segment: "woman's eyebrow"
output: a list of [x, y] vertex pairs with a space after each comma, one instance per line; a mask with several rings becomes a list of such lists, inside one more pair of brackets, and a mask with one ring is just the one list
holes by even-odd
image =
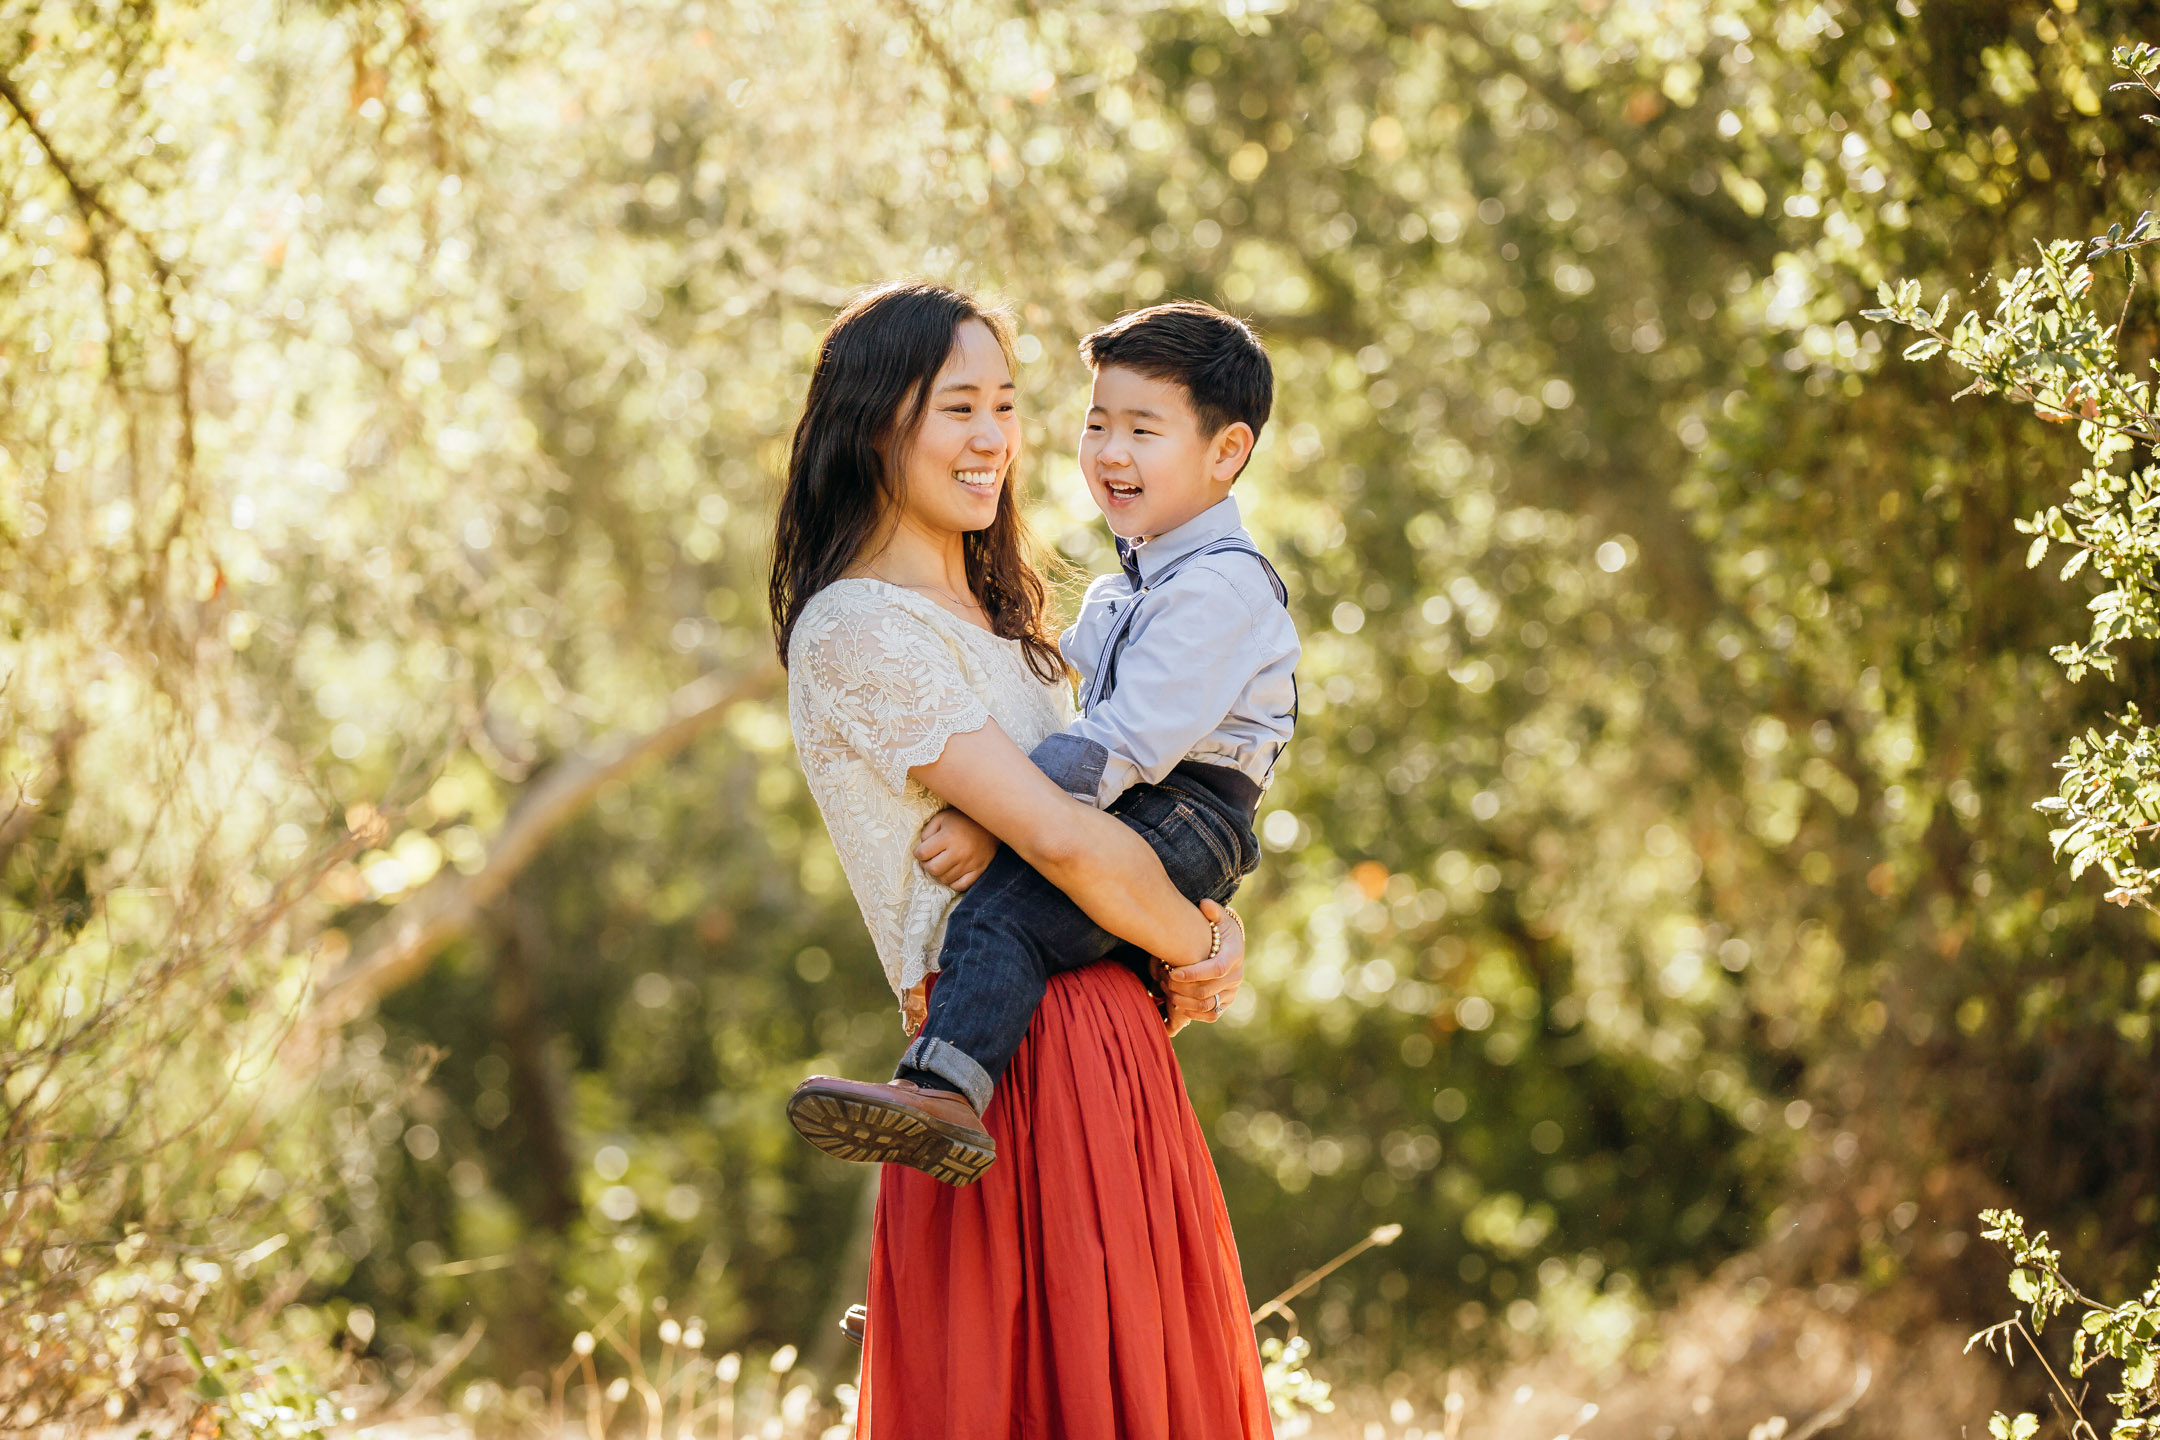
[[[939, 388], [935, 393], [941, 395], [953, 392], [965, 392], [970, 393], [992, 387], [974, 382], [956, 381]], [[1009, 380], [993, 388], [1000, 390], [1016, 390], [1016, 383]]]

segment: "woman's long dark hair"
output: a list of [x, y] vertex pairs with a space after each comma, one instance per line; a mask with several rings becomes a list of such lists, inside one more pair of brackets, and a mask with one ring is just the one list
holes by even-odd
[[[1004, 317], [958, 292], [926, 283], [901, 282], [859, 295], [837, 316], [822, 343], [791, 449], [788, 477], [778, 510], [769, 599], [779, 657], [785, 666], [792, 633], [806, 603], [854, 564], [898, 499], [896, 464], [915, 434], [934, 382], [954, 348], [958, 326], [973, 320], [986, 324], [1012, 362], [1011, 336]], [[967, 582], [995, 634], [1022, 643], [1030, 668], [1047, 683], [1066, 676], [1065, 664], [1048, 632], [1045, 584], [1031, 560], [1032, 548], [1009, 474], [991, 526], [963, 537]]]

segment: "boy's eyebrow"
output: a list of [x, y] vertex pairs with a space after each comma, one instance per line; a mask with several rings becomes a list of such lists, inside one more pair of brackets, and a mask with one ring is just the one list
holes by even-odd
[[[1164, 418], [1164, 413], [1145, 407], [1122, 407], [1114, 413], [1140, 418], [1159, 420]], [[1103, 413], [1113, 413], [1109, 406], [1091, 405], [1088, 414]]]

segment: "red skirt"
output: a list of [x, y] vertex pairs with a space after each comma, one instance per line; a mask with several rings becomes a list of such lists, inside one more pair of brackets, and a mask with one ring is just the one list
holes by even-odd
[[876, 1213], [857, 1436], [882, 1440], [1267, 1440], [1272, 1430], [1237, 1252], [1215, 1169], [1152, 998], [1131, 972], [1106, 961], [1055, 978], [984, 1119], [999, 1153], [985, 1176], [971, 1187], [952, 1187], [907, 1167], [885, 1166]]

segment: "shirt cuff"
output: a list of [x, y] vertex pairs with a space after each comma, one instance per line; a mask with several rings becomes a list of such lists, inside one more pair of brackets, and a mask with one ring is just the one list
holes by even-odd
[[1043, 772], [1069, 794], [1091, 806], [1098, 805], [1098, 793], [1109, 754], [1107, 748], [1098, 742], [1060, 731], [1047, 737], [1032, 752], [1030, 758]]
[[1128, 790], [1138, 785], [1150, 782], [1147, 772], [1138, 765], [1114, 752], [1109, 752], [1093, 801], [1097, 808], [1106, 810]]

